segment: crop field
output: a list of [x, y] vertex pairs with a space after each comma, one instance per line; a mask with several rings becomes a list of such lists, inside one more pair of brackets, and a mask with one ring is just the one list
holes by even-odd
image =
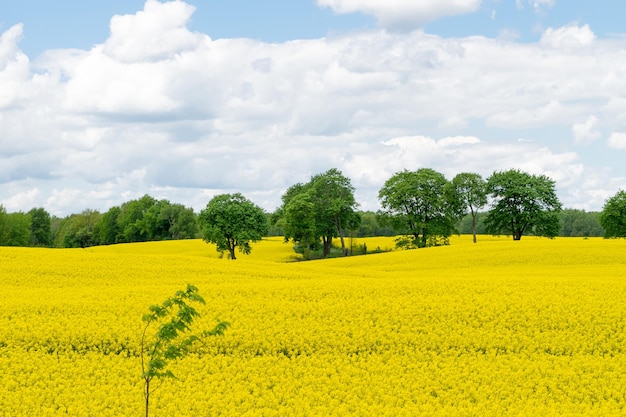
[[[475, 246], [469, 236], [452, 237], [450, 246], [303, 262], [281, 238], [269, 238], [253, 245], [252, 253], [235, 261], [219, 258], [214, 247], [198, 240], [143, 243], [79, 249], [0, 248], [0, 416], [140, 416], [144, 411], [139, 353], [143, 313], [189, 283], [197, 286], [208, 305], [199, 307], [203, 317], [194, 323], [197, 329], [213, 327], [217, 318], [232, 323], [223, 337], [209, 338], [171, 368], [179, 379], [167, 381], [152, 394], [151, 416], [505, 416], [532, 415], [626, 416], [626, 240], [569, 238], [545, 239], [525, 237], [520, 242], [481, 235]], [[360, 239], [370, 249], [392, 247], [392, 238]]]

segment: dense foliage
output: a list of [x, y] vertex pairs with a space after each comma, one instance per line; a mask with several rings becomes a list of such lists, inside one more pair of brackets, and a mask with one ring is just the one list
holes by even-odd
[[[589, 212], [577, 209], [565, 209], [557, 214], [559, 219], [560, 227], [559, 236], [564, 237], [603, 237], [604, 231], [600, 223], [600, 212]], [[464, 234], [472, 234], [472, 216], [468, 214], [459, 220], [456, 226], [459, 233]], [[476, 218], [476, 232], [479, 234], [488, 234], [484, 221], [488, 214], [487, 212], [478, 212]], [[532, 229], [526, 235], [533, 235]]]
[[[605, 233], [607, 237], [624, 235], [623, 224], [625, 215], [620, 209], [623, 190], [607, 201], [601, 220], [600, 213], [573, 209], [561, 210], [561, 204], [556, 196], [554, 181], [547, 177], [533, 175], [517, 170], [495, 172], [486, 181], [477, 173], [459, 173], [449, 181], [441, 174], [429, 168], [421, 168], [416, 171], [402, 171], [389, 178], [378, 194], [383, 209], [377, 213], [357, 211], [359, 205], [354, 196], [355, 189], [348, 178], [335, 168], [313, 176], [308, 183], [291, 185], [282, 196], [282, 204], [272, 213], [264, 213], [268, 227], [266, 235], [284, 236], [286, 241], [293, 241], [297, 251], [311, 258], [349, 254], [352, 249], [344, 240], [353, 237], [404, 235], [397, 243], [406, 247], [420, 247], [443, 244], [455, 233], [488, 234], [506, 234], [519, 241], [522, 235], [602, 237]], [[0, 204], [0, 246], [30, 246], [85, 247], [118, 243], [195, 238], [201, 236], [197, 214], [190, 208], [146, 195], [111, 208], [103, 213], [90, 209], [62, 218], [53, 217], [41, 207], [26, 212], [8, 213]], [[340, 238], [340, 249], [333, 249], [334, 238]], [[481, 212], [487, 201], [491, 202], [488, 212]]]
[[210, 200], [205, 209], [201, 211], [198, 219], [203, 239], [207, 242], [215, 244], [220, 252], [228, 251], [229, 259], [236, 260], [235, 249], [247, 255], [251, 252], [250, 243], [261, 240], [268, 233], [268, 226], [267, 219], [263, 210], [239, 193], [233, 194], [221, 194], [214, 197]]
[[555, 182], [544, 175], [534, 175], [515, 169], [493, 173], [487, 182], [487, 188], [492, 200], [491, 207], [485, 220], [486, 230], [493, 234], [507, 234], [512, 236], [514, 240], [520, 240], [523, 234], [531, 231], [538, 236], [554, 237], [558, 235], [560, 226], [558, 214], [562, 209], [561, 204], [556, 195]]
[[331, 251], [333, 238], [340, 237], [341, 253], [347, 256], [348, 250], [344, 241], [349, 231], [355, 230], [359, 227], [361, 219], [356, 209], [358, 205], [354, 197], [354, 189], [349, 179], [336, 169], [331, 169], [323, 173], [312, 176], [309, 182], [305, 184], [296, 184], [287, 189], [282, 198], [283, 205], [276, 211], [275, 220], [284, 231], [285, 241], [291, 240], [303, 249], [302, 251], [307, 259], [312, 258], [312, 250], [317, 249], [321, 244], [321, 257], [327, 257]]
[[391, 223], [395, 230], [409, 237], [398, 240], [399, 245], [407, 247], [422, 247], [447, 244], [448, 239], [454, 232], [460, 204], [456, 204], [448, 198], [445, 192], [448, 183], [443, 174], [427, 168], [421, 168], [416, 171], [409, 171], [405, 170], [397, 173], [385, 182], [379, 193], [379, 198], [383, 209], [382, 213]]
[[600, 217], [600, 221], [605, 231], [605, 237], [616, 238], [626, 238], [626, 191], [621, 190], [606, 201]]

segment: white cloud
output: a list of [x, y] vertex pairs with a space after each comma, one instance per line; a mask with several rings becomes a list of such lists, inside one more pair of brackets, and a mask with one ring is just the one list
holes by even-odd
[[[592, 171], [599, 132], [622, 132], [626, 124], [623, 44], [615, 40], [596, 39], [584, 48], [555, 48], [549, 37], [536, 44], [478, 37], [445, 39], [418, 31], [405, 33], [377, 30], [326, 38], [269, 44], [249, 39], [213, 39], [186, 29], [192, 9], [180, 1], [165, 3], [149, 1], [142, 12], [112, 20], [110, 37], [89, 50], [51, 50], [33, 65], [18, 47], [22, 26], [13, 27], [0, 36], [0, 205], [25, 210], [42, 205], [58, 216], [87, 208], [104, 209], [147, 193], [199, 208], [216, 192], [241, 191], [272, 211], [280, 202], [280, 195], [289, 185], [308, 180], [310, 176], [336, 166], [352, 179], [363, 209], [377, 209], [377, 192], [387, 178], [399, 170], [427, 166], [451, 176], [464, 170], [485, 174], [513, 167], [553, 175], [565, 202], [590, 209], [616, 178], [626, 177], [623, 164], [615, 164], [610, 171]], [[570, 151], [572, 133], [579, 143], [589, 143], [589, 151], [582, 156]], [[137, 47], [151, 38], [163, 40], [157, 46]], [[618, 133], [608, 143], [617, 146], [624, 141]], [[553, 29], [552, 38], [573, 28]]]
[[597, 130], [598, 120], [596, 116], [591, 116], [583, 123], [577, 123], [572, 126], [572, 130], [576, 143], [586, 145], [592, 143], [597, 140], [601, 137], [601, 132]]
[[19, 24], [10, 28], [0, 35], [0, 110], [4, 109], [8, 109], [22, 104], [22, 100], [26, 98], [28, 91], [23, 89], [22, 83], [29, 77], [30, 65], [28, 58], [18, 49], [18, 44], [22, 36], [23, 26]]
[[162, 3], [156, 0], [147, 0], [143, 10], [133, 15], [118, 15], [111, 18], [110, 28], [111, 34], [103, 46], [103, 52], [117, 61], [126, 62], [136, 62], [162, 60], [174, 58], [176, 53], [194, 49], [203, 38], [188, 31], [185, 26], [196, 8], [181, 1]]
[[4, 200], [2, 204], [7, 212], [26, 211], [30, 209], [25, 209], [25, 207], [34, 208], [38, 206], [39, 199], [42, 193], [38, 188], [27, 188], [10, 196], [10, 197]]
[[545, 30], [541, 37], [540, 43], [555, 48], [561, 48], [568, 49], [584, 47], [591, 45], [597, 37], [587, 24], [579, 27], [577, 23], [571, 23], [573, 24], [558, 28], [549, 28]]
[[616, 132], [611, 134], [609, 138], [607, 143], [610, 148], [617, 149], [626, 149], [626, 132]]
[[349, 13], [358, 12], [374, 16], [383, 27], [394, 30], [412, 30], [420, 28], [426, 23], [445, 17], [470, 13], [475, 11], [480, 7], [482, 0], [423, 0], [417, 1], [395, 0], [317, 0], [318, 5], [332, 8], [337, 13]]

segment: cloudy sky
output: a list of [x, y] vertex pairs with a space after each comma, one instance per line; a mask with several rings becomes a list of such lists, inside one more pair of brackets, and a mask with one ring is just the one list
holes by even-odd
[[60, 217], [89, 208], [103, 211], [144, 194], [201, 209], [215, 193], [240, 192], [268, 211], [275, 210], [286, 187], [336, 167], [352, 180], [362, 210], [378, 210], [377, 194], [384, 181], [401, 169], [434, 168], [451, 179], [458, 172], [477, 172], [487, 177], [496, 170], [515, 168], [552, 177], [565, 207], [600, 210], [606, 198], [626, 187], [626, 29], [623, 25], [626, 3], [621, 0], [237, 0], [142, 1], [22, 0], [0, 4], [0, 203], [9, 212], [41, 207]]

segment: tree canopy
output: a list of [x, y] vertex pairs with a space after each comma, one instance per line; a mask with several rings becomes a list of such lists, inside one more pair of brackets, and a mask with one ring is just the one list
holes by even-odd
[[235, 250], [237, 247], [243, 254], [249, 254], [251, 250], [250, 242], [255, 242], [262, 239], [266, 234], [268, 230], [267, 218], [263, 210], [239, 193], [233, 194], [223, 194], [217, 195], [210, 200], [205, 209], [200, 212], [199, 219], [202, 237], [206, 242], [216, 244], [218, 252], [228, 251], [230, 259], [236, 260]]
[[[455, 208], [446, 197], [445, 190], [448, 183], [443, 174], [428, 168], [421, 168], [416, 171], [405, 170], [397, 173], [387, 180], [379, 192], [378, 196], [383, 208], [382, 212], [390, 221], [394, 228], [400, 233], [411, 237], [408, 244], [419, 248], [442, 244], [447, 244], [449, 236], [454, 232], [456, 217]], [[399, 240], [400, 245], [407, 245], [407, 240]]]
[[458, 173], [451, 181], [448, 185], [447, 195], [450, 200], [450, 204], [454, 207], [460, 218], [469, 213], [472, 219], [471, 230], [473, 237], [473, 242], [476, 243], [476, 230], [478, 210], [487, 204], [487, 185], [484, 179], [478, 173]]
[[296, 184], [287, 189], [282, 197], [283, 205], [277, 212], [285, 234], [285, 240], [291, 240], [305, 247], [305, 257], [309, 256], [310, 249], [322, 242], [322, 257], [329, 256], [332, 243], [332, 238], [340, 237], [342, 253], [347, 254], [345, 242], [346, 230], [352, 230], [357, 229], [360, 223], [360, 217], [356, 211], [357, 203], [354, 197], [354, 189], [349, 179], [338, 170], [334, 168], [323, 173], [312, 176], [309, 182], [305, 184]]
[[600, 216], [600, 222], [605, 231], [604, 236], [608, 238], [626, 238], [626, 191], [620, 190], [613, 196], [606, 201]]
[[492, 199], [491, 207], [485, 220], [486, 229], [489, 233], [498, 234], [511, 234], [514, 240], [520, 240], [524, 233], [531, 231], [538, 236], [554, 237], [558, 235], [560, 226], [558, 214], [562, 209], [561, 203], [557, 197], [555, 187], [555, 182], [551, 179], [544, 175], [534, 175], [515, 169], [506, 171], [494, 172], [487, 182], [487, 189]]

